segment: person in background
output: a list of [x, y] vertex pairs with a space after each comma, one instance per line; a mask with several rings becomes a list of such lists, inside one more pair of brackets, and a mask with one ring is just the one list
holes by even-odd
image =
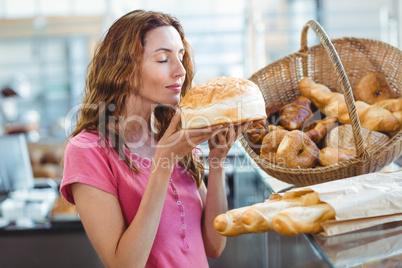
[[[97, 48], [88, 69], [83, 102], [77, 114], [77, 123], [74, 130], [67, 139], [63, 158], [64, 170], [60, 191], [64, 198], [75, 205], [87, 234], [105, 267], [208, 267], [207, 257], [218, 258], [226, 246], [226, 238], [214, 231], [213, 222], [216, 216], [227, 211], [224, 165], [227, 153], [240, 133], [254, 122], [249, 122], [238, 125], [223, 125], [191, 130], [180, 129], [180, 111], [176, 108], [182, 97], [190, 90], [194, 74], [190, 45], [187, 41], [179, 21], [170, 15], [157, 12], [137, 10], [124, 15], [113, 24]], [[209, 145], [209, 171], [207, 187], [203, 182], [204, 168], [196, 153], [197, 146], [206, 141]]]

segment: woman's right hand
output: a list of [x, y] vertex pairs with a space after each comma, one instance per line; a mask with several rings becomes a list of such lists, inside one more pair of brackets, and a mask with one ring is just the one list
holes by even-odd
[[159, 141], [157, 145], [154, 157], [154, 161], [163, 161], [159, 163], [170, 167], [173, 169], [174, 165], [197, 146], [203, 142], [205, 142], [218, 133], [227, 129], [228, 128], [222, 125], [212, 126], [207, 127], [198, 129], [193, 129], [177, 130], [181, 118], [179, 110], [177, 110], [176, 114], [173, 116], [169, 126], [162, 137]]

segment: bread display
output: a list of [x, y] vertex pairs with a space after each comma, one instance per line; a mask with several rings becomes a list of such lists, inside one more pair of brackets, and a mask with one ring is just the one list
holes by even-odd
[[256, 84], [249, 80], [240, 78], [226, 77], [220, 77], [194, 87], [184, 96], [179, 105], [181, 112], [182, 129], [201, 128], [221, 124], [240, 123], [255, 120], [266, 119], [265, 102], [261, 92]]
[[34, 177], [37, 178], [48, 178], [57, 179], [62, 178], [63, 173], [63, 169], [61, 165], [61, 161], [64, 150], [64, 144], [60, 142], [51, 142], [47, 143], [27, 143]]
[[383, 73], [375, 72], [370, 72], [363, 76], [358, 82], [354, 90], [356, 99], [363, 101], [369, 104], [373, 104], [379, 101], [397, 98], [397, 94], [391, 87], [387, 80], [385, 75]]
[[[278, 166], [291, 169], [304, 169], [334, 165], [354, 158], [357, 154], [355, 147], [353, 131], [343, 93], [331, 91], [327, 86], [316, 82], [308, 76], [298, 82], [297, 88], [301, 95], [282, 107], [267, 107], [267, 119], [259, 126], [246, 132], [250, 145], [260, 158]], [[368, 153], [378, 149], [386, 144], [402, 127], [402, 99], [392, 97], [398, 97], [384, 88], [377, 98], [372, 100], [370, 104], [359, 99], [355, 100], [356, 109], [361, 125], [363, 144]], [[253, 147], [256, 143], [259, 147]]]
[[276, 231], [285, 235], [295, 235], [301, 233], [317, 233], [321, 231], [320, 223], [328, 219], [334, 218], [335, 214], [332, 208], [327, 204], [320, 201], [317, 193], [310, 190], [304, 190], [297, 192], [287, 192], [282, 195], [276, 194], [271, 195], [269, 199], [264, 202], [255, 204], [251, 206], [243, 207], [230, 210], [224, 214], [221, 214], [216, 217], [214, 223], [215, 230], [222, 235], [227, 236], [236, 236], [251, 233], [259, 233], [272, 231]]

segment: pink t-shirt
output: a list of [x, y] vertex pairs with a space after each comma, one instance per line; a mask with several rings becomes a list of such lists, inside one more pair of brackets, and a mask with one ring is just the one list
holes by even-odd
[[[118, 157], [116, 152], [101, 148], [99, 144], [99, 135], [83, 132], [70, 140], [66, 148], [64, 162], [64, 172], [60, 192], [67, 201], [75, 203], [71, 192], [71, 184], [78, 182], [92, 186], [114, 195], [119, 201], [126, 225], [127, 226], [131, 223], [139, 207], [149, 176], [152, 162], [148, 159], [142, 158], [128, 151], [124, 152], [131, 157], [134, 164], [143, 172], [134, 175], [122, 159]], [[169, 180], [169, 185], [160, 222], [153, 246], [148, 259], [146, 267], [208, 267], [202, 236], [201, 221], [203, 207], [200, 195], [193, 179], [182, 167], [177, 164]]]

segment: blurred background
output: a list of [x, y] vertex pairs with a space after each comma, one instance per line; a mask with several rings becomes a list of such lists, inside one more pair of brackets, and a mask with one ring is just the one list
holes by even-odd
[[[361, 37], [380, 40], [400, 48], [402, 47], [402, 2], [398, 0], [339, 0], [335, 1], [325, 0], [176, 0], [169, 1], [151, 0], [0, 0], [0, 88], [2, 92], [0, 99], [0, 133], [18, 132], [23, 127], [29, 141], [34, 142], [49, 140], [64, 140], [71, 127], [84, 85], [86, 67], [92, 56], [95, 45], [100, 40], [107, 29], [117, 18], [134, 9], [143, 9], [167, 12], [177, 17], [183, 24], [187, 37], [193, 46], [196, 66], [195, 83], [201, 83], [218, 76], [234, 76], [247, 78], [257, 70], [287, 55], [299, 51], [301, 29], [308, 20], [315, 19], [322, 25], [331, 38], [337, 38], [345, 36]], [[309, 36], [309, 45], [317, 44], [317, 40], [311, 30]]]

